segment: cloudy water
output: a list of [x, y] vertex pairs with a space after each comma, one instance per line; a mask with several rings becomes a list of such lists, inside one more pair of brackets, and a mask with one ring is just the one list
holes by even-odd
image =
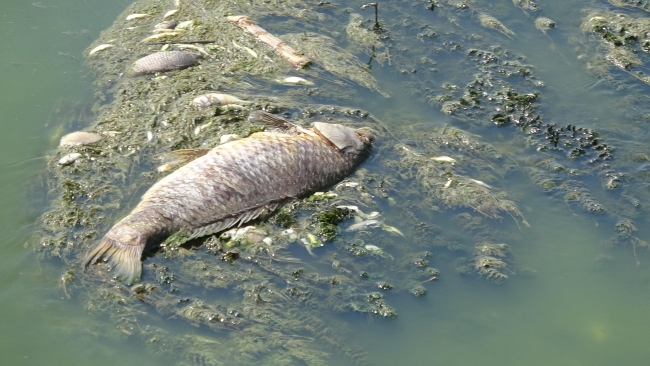
[[[342, 364], [525, 365], [634, 365], [647, 363], [650, 289], [647, 210], [650, 151], [647, 146], [650, 86], [644, 83], [648, 57], [643, 42], [616, 32], [620, 19], [650, 19], [650, 13], [635, 7], [616, 7], [606, 0], [542, 1], [393, 1], [379, 4], [380, 36], [370, 63], [379, 91], [372, 91], [335, 72], [325, 73], [316, 59], [312, 71], [289, 73], [313, 79], [321, 89], [311, 98], [254, 76], [238, 78], [261, 90], [257, 92], [240, 85], [217, 84], [216, 91], [247, 94], [284, 93], [300, 102], [257, 98], [254, 103], [284, 106], [292, 116], [301, 116], [302, 103], [333, 104], [369, 112], [374, 118], [356, 120], [381, 131], [374, 154], [350, 180], [366, 184], [374, 202], [336, 190], [364, 211], [379, 211], [385, 226], [365, 234], [343, 231], [355, 222], [350, 217], [339, 226], [339, 238], [321, 248], [306, 248], [297, 241], [278, 255], [299, 260], [306, 284], [302, 288], [283, 277], [283, 265], [263, 267], [263, 286], [289, 291], [291, 286], [314, 291], [298, 305], [264, 293], [255, 303], [280, 321], [273, 326], [253, 318], [250, 304], [241, 299], [258, 278], [246, 278], [244, 268], [258, 268], [243, 258], [229, 265], [199, 245], [188, 248], [196, 253], [166, 260], [160, 252], [147, 260], [142, 282], [168, 286], [152, 269], [161, 264], [174, 270], [180, 294], [166, 293], [173, 306], [154, 296], [143, 302], [110, 297], [120, 291], [76, 270], [73, 281], [62, 281], [68, 270], [79, 269], [81, 251], [69, 243], [61, 260], [38, 244], [39, 216], [53, 208], [60, 193], [50, 191], [47, 166], [63, 134], [96, 126], [94, 77], [83, 55], [130, 5], [129, 1], [28, 2], [9, 6], [1, 17], [3, 97], [0, 101], [4, 131], [0, 137], [1, 226], [4, 232], [0, 262], [0, 320], [5, 331], [0, 336], [0, 352], [11, 365], [128, 364], [219, 364], [219, 353], [233, 357], [231, 347], [243, 347], [241, 363], [319, 363], [320, 352], [312, 359], [290, 347], [296, 343], [331, 354], [325, 363]], [[345, 30], [352, 13], [362, 15], [361, 29], [373, 29], [373, 7], [361, 12], [362, 1], [340, 1], [334, 7], [289, 0], [286, 5], [323, 14], [322, 19], [335, 19], [333, 24], [322, 24], [322, 32], [366, 65], [372, 52]], [[277, 13], [251, 17], [271, 33], [315, 32], [319, 17], [293, 18], [278, 4]], [[235, 309], [244, 314], [240, 324], [224, 330], [172, 307], [200, 299], [195, 308]], [[147, 171], [105, 184], [124, 185], [123, 208], [106, 210], [110, 223], [126, 214], [134, 199], [151, 181]], [[231, 268], [244, 286], [191, 279], [192, 259], [220, 269]], [[474, 184], [484, 201], [481, 207], [466, 196], [446, 196], [448, 191]], [[387, 319], [370, 311], [376, 293], [398, 316]], [[506, 244], [508, 250], [484, 252], [476, 244]], [[310, 271], [332, 280], [308, 287]], [[170, 0], [148, 9], [162, 14], [175, 6]], [[244, 46], [265, 48], [242, 37], [232, 53]], [[384, 176], [387, 198], [373, 187]], [[552, 18], [555, 27], [542, 27], [538, 17]], [[350, 97], [329, 91], [349, 85]], [[461, 144], [444, 133], [464, 133]], [[288, 321], [296, 321], [296, 335], [287, 332]], [[124, 320], [112, 312], [124, 303]], [[163, 352], [192, 344], [192, 351]], [[362, 256], [353, 243], [369, 246]], [[389, 231], [392, 226], [405, 233], [404, 238]], [[492, 212], [485, 202], [503, 204]], [[431, 158], [454, 157], [454, 164]], [[596, 23], [609, 32], [593, 32]], [[614, 47], [613, 36], [626, 40]], [[359, 282], [367, 267], [368, 281]], [[101, 236], [109, 223], [101, 221]], [[269, 337], [256, 333], [259, 325]], [[392, 289], [378, 289], [386, 281]], [[143, 158], [146, 170], [154, 166]], [[322, 323], [302, 324], [318, 318]], [[180, 10], [198, 9], [189, 4]]]

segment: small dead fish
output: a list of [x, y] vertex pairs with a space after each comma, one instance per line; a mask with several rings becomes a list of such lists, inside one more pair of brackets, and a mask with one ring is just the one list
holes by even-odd
[[88, 55], [90, 56], [98, 52], [114, 46], [115, 45], [109, 44], [100, 44], [91, 50]]
[[58, 164], [63, 166], [71, 164], [75, 162], [78, 158], [82, 156], [80, 153], [70, 153], [61, 158], [58, 162]]
[[492, 187], [484, 182], [478, 180], [472, 179], [471, 178], [469, 179], [480, 186], [490, 189], [492, 189]]
[[102, 139], [102, 136], [96, 133], [81, 131], [77, 131], [68, 134], [62, 137], [59, 146], [79, 146], [88, 145], [97, 142]]
[[164, 19], [171, 16], [175, 14], [179, 11], [178, 9], [175, 9], [171, 10], [167, 12], [163, 15], [163, 19]]
[[184, 21], [179, 23], [176, 27], [176, 28], [181, 29], [191, 29], [193, 26], [195, 22], [192, 20], [187, 20], [189, 21]]
[[228, 94], [212, 93], [207, 93], [193, 99], [192, 103], [198, 107], [202, 108], [206, 108], [215, 105], [241, 104], [245, 104], [249, 102], [247, 102]]
[[126, 20], [134, 20], [144, 18], [149, 16], [149, 14], [141, 13], [137, 13], [135, 14], [131, 14], [126, 17]]
[[455, 163], [456, 161], [456, 160], [450, 157], [446, 156], [440, 156], [436, 157], [431, 157], [430, 159], [438, 162], [442, 162]]
[[200, 53], [205, 56], [210, 56], [210, 54], [202, 47], [190, 44], [175, 44], [175, 47], [181, 50], [184, 50], [189, 49], [194, 50]]
[[174, 37], [180, 34], [179, 32], [175, 31], [163, 31], [162, 33], [158, 33], [145, 38], [140, 42], [144, 43], [153, 41], [158, 40], [164, 38]]
[[283, 84], [292, 85], [314, 85], [314, 83], [303, 78], [293, 76], [295, 77], [287, 77], [283, 79], [277, 79], [276, 81]]
[[148, 74], [152, 73], [169, 71], [173, 70], [182, 69], [193, 65], [197, 63], [200, 55], [194, 53], [183, 51], [169, 51], [165, 52], [159, 52], [146, 56], [135, 61], [131, 69], [132, 76]]
[[172, 20], [166, 20], [159, 23], [154, 26], [154, 30], [168, 29], [172, 29], [176, 28], [179, 23], [178, 21]]
[[248, 47], [242, 46], [238, 44], [233, 40], [232, 42], [235, 47], [239, 49], [245, 50], [248, 53], [254, 58], [257, 58], [258, 56], [256, 52], [250, 48]]
[[369, 228], [377, 228], [381, 226], [378, 220], [364, 220], [364, 221], [357, 223], [354, 224], [345, 229], [346, 232], [358, 231]]
[[335, 184], [349, 174], [368, 156], [374, 136], [363, 129], [357, 130], [341, 125], [315, 122], [312, 128], [301, 128], [281, 118], [262, 111], [255, 111], [248, 117], [251, 122], [284, 127], [282, 132], [257, 132], [246, 138], [210, 149], [203, 155], [160, 180], [147, 191], [132, 212], [112, 227], [97, 246], [88, 252], [84, 260], [84, 268], [100, 260], [106, 261], [114, 276], [130, 284], [140, 278], [142, 253], [148, 245], [156, 244], [157, 239], [177, 232], [188, 240], [220, 232], [243, 224], [274, 211], [281, 204], [296, 197], [300, 197]]

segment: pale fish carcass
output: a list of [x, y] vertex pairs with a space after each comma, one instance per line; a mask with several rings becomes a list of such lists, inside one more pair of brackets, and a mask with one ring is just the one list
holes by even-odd
[[106, 261], [114, 276], [131, 284], [141, 276], [141, 255], [146, 247], [153, 246], [171, 234], [179, 234], [187, 240], [224, 231], [270, 213], [282, 203], [334, 185], [351, 173], [369, 154], [374, 136], [365, 129], [357, 130], [337, 124], [315, 122], [312, 128], [302, 128], [276, 116], [257, 110], [248, 117], [252, 123], [260, 122], [274, 127], [279, 131], [255, 133], [246, 138], [229, 142], [211, 149], [205, 149], [204, 154], [154, 184], [143, 196], [135, 209], [111, 228], [98, 245], [87, 253], [83, 267], [100, 260]]
[[206, 108], [215, 105], [247, 104], [248, 102], [228, 94], [212, 93], [208, 93], [199, 96], [193, 99], [192, 103], [196, 106], [202, 108]]

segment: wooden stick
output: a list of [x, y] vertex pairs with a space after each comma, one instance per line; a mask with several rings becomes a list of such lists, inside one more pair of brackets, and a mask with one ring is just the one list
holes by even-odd
[[258, 40], [276, 50], [281, 56], [285, 58], [295, 67], [302, 68], [310, 64], [311, 62], [308, 58], [302, 55], [298, 55], [292, 48], [280, 39], [270, 34], [265, 30], [252, 22], [247, 16], [240, 15], [236, 16], [228, 16], [227, 19], [230, 22], [235, 24], [251, 35], [255, 36]]

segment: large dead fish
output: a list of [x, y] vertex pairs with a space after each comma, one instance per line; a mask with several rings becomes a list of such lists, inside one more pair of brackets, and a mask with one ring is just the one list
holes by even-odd
[[141, 58], [135, 61], [131, 68], [128, 72], [130, 76], [135, 76], [159, 72], [163, 72], [168, 71], [186, 68], [197, 63], [200, 56], [197, 54], [191, 52], [181, 51], [167, 51], [165, 52], [157, 52]]
[[219, 232], [244, 223], [271, 212], [285, 201], [308, 194], [335, 184], [353, 171], [369, 154], [373, 138], [372, 134], [363, 129], [357, 130], [337, 124], [315, 122], [312, 128], [306, 129], [273, 115], [260, 111], [255, 111], [248, 117], [251, 122], [260, 122], [279, 128], [279, 132], [260, 132], [243, 139], [229, 142], [210, 149], [205, 149], [205, 154], [182, 167], [153, 185], [144, 195], [135, 209], [110, 229], [98, 246], [88, 252], [85, 258], [84, 267], [99, 260], [106, 261], [116, 277], [128, 283], [134, 283], [141, 275], [141, 256], [147, 246], [156, 244], [170, 234], [180, 232], [187, 240]]

